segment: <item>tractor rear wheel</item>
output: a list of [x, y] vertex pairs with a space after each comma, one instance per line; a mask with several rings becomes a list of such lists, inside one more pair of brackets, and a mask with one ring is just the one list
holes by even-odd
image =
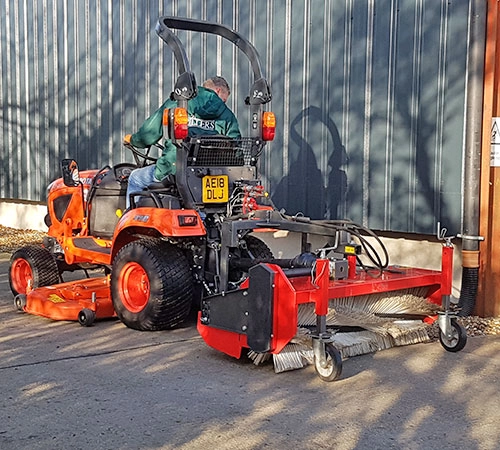
[[247, 256], [257, 259], [271, 259], [274, 257], [272, 252], [265, 242], [254, 236], [250, 235], [243, 238], [246, 242], [247, 248], [246, 252]]
[[147, 238], [134, 241], [124, 246], [117, 254], [113, 261], [111, 276], [111, 294], [114, 308], [117, 315], [124, 324], [130, 328], [147, 331], [168, 329], [176, 326], [186, 319], [190, 311], [193, 295], [193, 282], [188, 261], [184, 253], [176, 246], [158, 239], [151, 239]]
[[11, 290], [14, 295], [22, 294], [26, 294], [29, 287], [33, 289], [38, 287], [56, 284], [60, 281], [58, 266], [54, 256], [46, 249], [42, 247], [33, 245], [29, 245], [18, 249], [12, 256], [10, 260], [9, 277], [9, 281]]
[[[252, 235], [248, 235], [244, 237], [246, 248], [239, 247], [233, 251], [232, 257], [237, 258], [250, 258], [258, 260], [270, 260], [274, 258], [274, 256], [271, 250], [264, 241]], [[247, 275], [244, 270], [232, 268], [229, 273], [229, 280], [232, 282], [241, 282]]]

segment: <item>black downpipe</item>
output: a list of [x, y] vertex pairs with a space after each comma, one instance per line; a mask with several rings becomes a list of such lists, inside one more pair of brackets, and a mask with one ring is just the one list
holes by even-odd
[[460, 316], [466, 316], [472, 314], [475, 304], [477, 293], [479, 270], [479, 219], [479, 205], [481, 150], [483, 95], [484, 65], [486, 30], [487, 2], [483, 0], [471, 0], [470, 19], [467, 83], [467, 104], [465, 128], [464, 188], [462, 248], [462, 281], [461, 292], [458, 305], [461, 309]]
[[468, 316], [472, 314], [474, 309], [477, 294], [479, 267], [468, 268], [470, 267], [462, 267], [462, 284], [460, 296], [458, 305], [460, 309], [459, 316]]

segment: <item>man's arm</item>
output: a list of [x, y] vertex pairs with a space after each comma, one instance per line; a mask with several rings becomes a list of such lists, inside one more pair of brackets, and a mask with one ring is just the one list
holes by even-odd
[[240, 131], [238, 122], [235, 116], [229, 108], [227, 109], [228, 117], [223, 119], [226, 121], [226, 131], [224, 134], [229, 137], [234, 138], [239, 138], [241, 137], [241, 133]]
[[134, 146], [140, 148], [145, 148], [158, 142], [163, 137], [163, 111], [168, 108], [175, 106], [175, 102], [168, 100], [153, 113], [142, 125], [138, 131], [131, 136], [130, 143]]

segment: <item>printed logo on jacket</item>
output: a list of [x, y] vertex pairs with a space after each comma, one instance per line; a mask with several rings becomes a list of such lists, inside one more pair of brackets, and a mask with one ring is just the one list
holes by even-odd
[[215, 130], [215, 120], [207, 120], [198, 118], [191, 116], [189, 116], [188, 123], [188, 127], [195, 127], [200, 128], [206, 130]]

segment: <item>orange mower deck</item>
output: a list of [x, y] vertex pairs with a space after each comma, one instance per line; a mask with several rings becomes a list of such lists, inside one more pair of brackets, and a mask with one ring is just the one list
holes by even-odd
[[110, 295], [109, 276], [60, 283], [49, 286], [39, 287], [28, 292], [25, 296], [21, 294], [16, 297], [15, 301], [18, 308], [28, 313], [56, 320], [79, 321], [81, 325], [90, 326], [95, 319], [100, 319], [114, 317], [115, 313]]

